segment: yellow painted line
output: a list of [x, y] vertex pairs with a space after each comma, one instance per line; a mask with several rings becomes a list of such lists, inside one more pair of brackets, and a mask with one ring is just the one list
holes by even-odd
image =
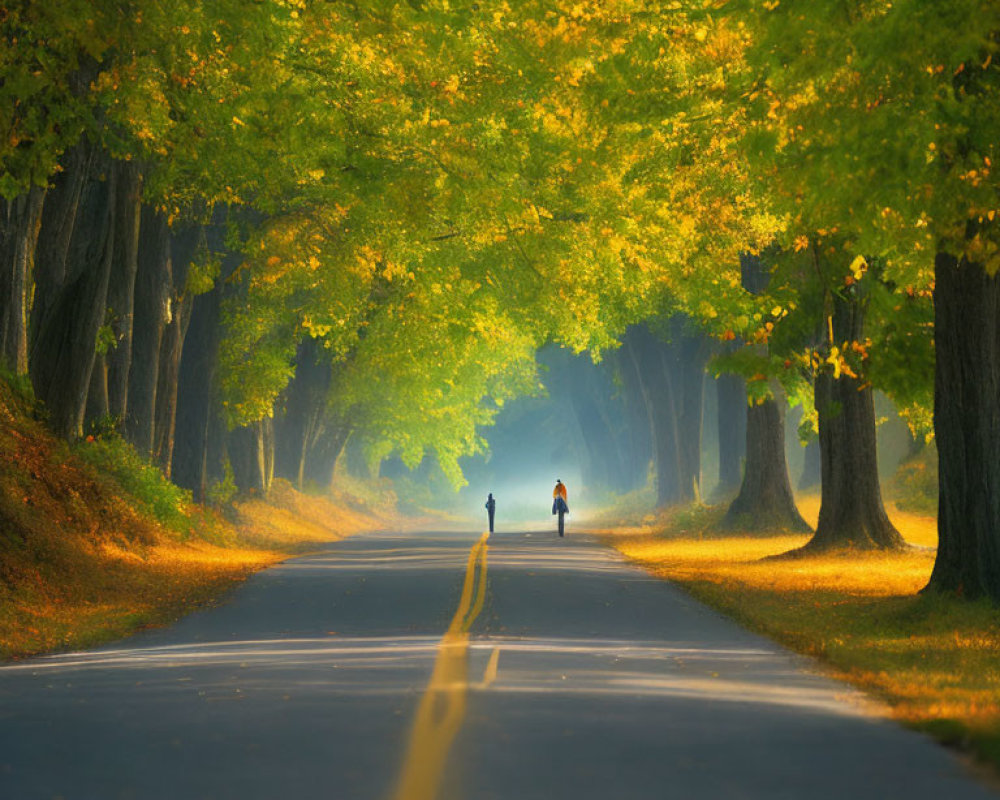
[[487, 570], [488, 532], [483, 534], [470, 551], [459, 606], [444, 636], [439, 643], [437, 656], [431, 678], [417, 711], [394, 800], [434, 800], [438, 792], [451, 746], [463, 722], [466, 708], [469, 629], [482, 609], [485, 597]]

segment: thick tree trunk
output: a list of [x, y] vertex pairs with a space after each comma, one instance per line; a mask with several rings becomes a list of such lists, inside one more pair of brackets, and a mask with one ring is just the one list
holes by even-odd
[[221, 288], [217, 287], [210, 292], [195, 298], [187, 335], [184, 341], [178, 383], [175, 439], [171, 475], [176, 483], [193, 491], [196, 500], [203, 501], [211, 475], [221, 466], [210, 463], [210, 444], [213, 440], [213, 430], [218, 427], [217, 412], [214, 401], [215, 380], [218, 358]]
[[116, 161], [113, 166], [116, 181], [115, 222], [111, 276], [108, 291], [107, 304], [112, 314], [112, 328], [116, 345], [107, 353], [107, 389], [109, 413], [117, 418], [120, 428], [124, 432], [128, 400], [129, 372], [133, 359], [133, 315], [140, 227], [141, 173], [135, 162]]
[[154, 449], [154, 436], [160, 352], [164, 328], [173, 313], [171, 306], [171, 239], [166, 215], [149, 207], [142, 209], [142, 219], [140, 227], [141, 244], [138, 254], [132, 338], [132, 363], [129, 373], [128, 404], [126, 416], [126, 436], [142, 455], [152, 456]]
[[940, 253], [935, 260], [935, 343], [936, 355], [934, 420], [939, 462], [939, 543], [935, 565], [927, 589], [969, 598], [987, 597], [1000, 604], [1000, 275], [988, 276], [981, 266]]
[[[904, 547], [905, 543], [886, 515], [881, 496], [877, 459], [875, 414], [871, 387], [844, 373], [838, 378], [824, 369], [815, 378], [815, 403], [818, 415], [821, 464], [821, 504], [816, 534], [803, 550], [808, 552], [847, 548], [862, 549], [895, 549]], [[862, 341], [866, 301], [854, 294], [846, 298], [834, 297], [832, 324], [834, 340], [838, 342]]]
[[[48, 407], [51, 427], [57, 434], [71, 439], [81, 434], [95, 357], [98, 332], [104, 321], [112, 259], [115, 221], [116, 185], [113, 172], [105, 179], [95, 176], [87, 182], [81, 199], [70, 245], [64, 282], [39, 322], [39, 329], [30, 360], [32, 379], [36, 394]], [[43, 223], [42, 237], [47, 237]]]
[[779, 401], [773, 397], [747, 408], [746, 443], [746, 461], [740, 492], [729, 508], [720, 525], [723, 529], [746, 531], [762, 531], [781, 530], [808, 531], [809, 527], [796, 509], [790, 485], [785, 455], [783, 413]]
[[20, 376], [28, 373], [28, 327], [36, 253], [46, 189], [34, 187], [25, 194], [10, 201], [0, 200], [0, 361]]
[[740, 487], [746, 448], [747, 396], [745, 380], [740, 376], [724, 374], [716, 378], [717, 396], [717, 416], [719, 471], [719, 479], [715, 494], [720, 497], [731, 497]]
[[[811, 530], [795, 506], [789, 479], [785, 451], [784, 424], [784, 405], [775, 389], [775, 394], [762, 403], [748, 406], [746, 414], [746, 458], [740, 490], [720, 524], [723, 529], [750, 531], [784, 530], [805, 531]], [[766, 291], [770, 281], [770, 272], [758, 257], [741, 253], [741, 272], [743, 289], [755, 295]]]
[[34, 298], [31, 308], [29, 331], [29, 372], [37, 340], [43, 328], [42, 320], [47, 318], [52, 307], [58, 300], [67, 278], [69, 255], [77, 222], [81, 199], [91, 171], [91, 165], [95, 155], [94, 148], [84, 141], [69, 150], [63, 160], [63, 170], [55, 176], [43, 206], [40, 233], [35, 255]]
[[867, 549], [894, 549], [904, 547], [905, 543], [888, 518], [883, 506], [877, 469], [874, 408], [871, 387], [860, 388], [858, 380], [845, 376], [836, 379], [825, 371], [816, 377], [816, 405], [819, 415], [819, 436], [821, 460], [821, 506], [816, 533], [804, 549], [809, 552], [844, 548]]
[[803, 467], [798, 484], [798, 489], [802, 491], [812, 489], [821, 484], [821, 476], [822, 463], [819, 438], [810, 440], [804, 448], [803, 457]]

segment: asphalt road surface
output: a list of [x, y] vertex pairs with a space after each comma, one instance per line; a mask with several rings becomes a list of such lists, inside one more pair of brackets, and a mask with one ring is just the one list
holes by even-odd
[[879, 717], [859, 694], [818, 674], [814, 665], [738, 627], [572, 530], [564, 541], [543, 532], [453, 533], [379, 534], [352, 538], [256, 575], [216, 608], [195, 613], [169, 629], [147, 632], [114, 646], [0, 666], [0, 798], [7, 800], [335, 798], [345, 800], [569, 800], [652, 798], [723, 799], [975, 800], [1000, 797], [982, 784], [948, 751]]

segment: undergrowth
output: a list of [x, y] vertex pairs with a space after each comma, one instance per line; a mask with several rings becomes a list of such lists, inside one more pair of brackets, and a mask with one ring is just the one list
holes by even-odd
[[107, 432], [99, 438], [90, 436], [74, 445], [73, 451], [83, 461], [113, 477], [125, 492], [137, 501], [142, 509], [167, 528], [188, 536], [192, 528], [193, 499], [190, 492], [177, 486], [165, 478], [161, 470], [139, 455], [133, 447], [115, 432]]

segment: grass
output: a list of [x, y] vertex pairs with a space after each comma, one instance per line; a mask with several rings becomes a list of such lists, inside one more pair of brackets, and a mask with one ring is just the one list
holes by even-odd
[[[803, 653], [820, 658], [835, 675], [885, 700], [897, 720], [971, 753], [995, 769], [1000, 767], [1000, 609], [985, 603], [972, 603], [935, 595], [918, 595], [930, 576], [936, 543], [936, 520], [931, 516], [890, 508], [890, 516], [913, 549], [899, 553], [850, 553], [784, 560], [768, 559], [804, 544], [809, 536], [787, 535], [743, 537], [714, 535], [709, 528], [717, 513], [704, 508], [645, 528], [610, 528], [602, 531], [609, 542], [632, 560], [686, 588], [693, 595], [751, 628]], [[804, 497], [799, 504], [804, 517], [813, 524], [818, 514], [818, 497]]]
[[134, 499], [141, 509], [166, 527], [185, 533], [190, 531], [192, 523], [193, 502], [190, 492], [180, 488], [165, 478], [161, 470], [144, 459], [116, 432], [100, 438], [89, 436], [74, 447], [73, 452], [83, 461], [114, 478], [123, 490]]
[[145, 627], [165, 624], [202, 605], [214, 602], [228, 589], [257, 570], [310, 547], [385, 523], [381, 517], [361, 510], [345, 510], [340, 502], [300, 494], [279, 482], [269, 502], [237, 503], [227, 516], [192, 503], [189, 495], [167, 481], [120, 439], [98, 439], [71, 447], [48, 433], [33, 399], [20, 387], [0, 379], [0, 659], [17, 658], [55, 650], [86, 647], [122, 637]]

